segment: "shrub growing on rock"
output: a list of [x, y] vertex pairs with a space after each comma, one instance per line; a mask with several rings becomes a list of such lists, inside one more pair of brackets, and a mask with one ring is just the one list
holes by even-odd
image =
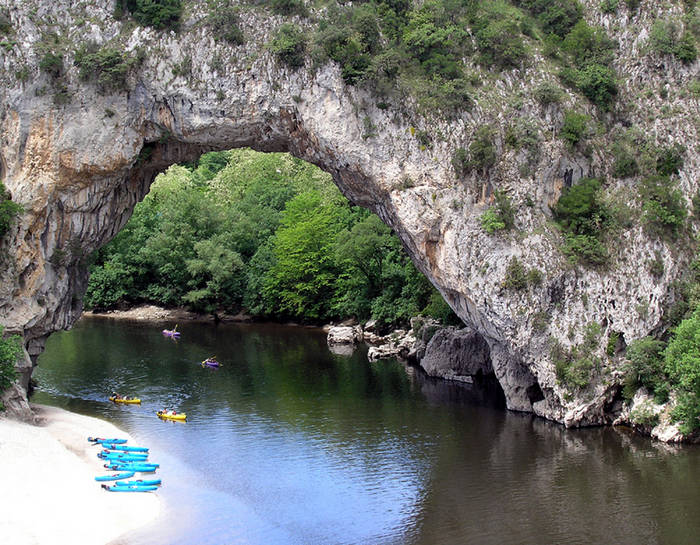
[[118, 49], [110, 47], [99, 48], [93, 44], [89, 44], [80, 48], [75, 54], [75, 64], [79, 69], [79, 77], [85, 81], [95, 78], [102, 89], [123, 90], [127, 88], [127, 76], [135, 61]]
[[497, 213], [493, 208], [489, 208], [480, 216], [480, 220], [482, 228], [488, 233], [492, 234], [499, 230], [505, 229], [506, 226]]
[[299, 28], [294, 25], [289, 23], [285, 23], [280, 28], [270, 45], [270, 49], [280, 61], [292, 68], [298, 68], [304, 65], [305, 54], [306, 50], [306, 39], [304, 34]]
[[[4, 327], [0, 325], [0, 392], [4, 392], [16, 379], [15, 365], [17, 361], [22, 353], [21, 341], [19, 335], [13, 335], [7, 338], [3, 337]], [[4, 409], [0, 403], [0, 410]]]
[[13, 29], [12, 23], [8, 12], [4, 9], [0, 9], [0, 34], [4, 34], [6, 35], [11, 33]]
[[114, 16], [119, 19], [128, 13], [140, 24], [146, 26], [150, 26], [158, 30], [169, 29], [177, 30], [179, 26], [183, 8], [181, 0], [117, 0], [115, 5]]
[[668, 398], [669, 385], [663, 369], [663, 358], [665, 343], [651, 337], [645, 337], [631, 342], [626, 353], [627, 362], [623, 368], [624, 376], [623, 396], [628, 400], [632, 398], [638, 388], [645, 387], [656, 397], [658, 402], [663, 402]]
[[21, 206], [11, 201], [8, 193], [2, 181], [0, 181], [0, 238], [4, 237], [9, 229], [14, 218], [20, 214], [23, 210]]
[[608, 258], [608, 253], [601, 239], [612, 220], [610, 212], [599, 197], [599, 193], [601, 185], [599, 180], [590, 178], [580, 180], [578, 184], [564, 190], [553, 209], [555, 219], [564, 232], [566, 243], [564, 252], [571, 257], [579, 261], [593, 265], [599, 265], [605, 263]]
[[493, 130], [488, 126], [482, 126], [477, 130], [469, 147], [469, 158], [468, 165], [471, 170], [479, 170], [485, 173], [489, 169], [496, 163], [496, 153], [494, 143], [494, 137]]
[[584, 139], [588, 133], [588, 128], [589, 116], [585, 114], [570, 110], [565, 112], [563, 125], [560, 132], [560, 136], [566, 141], [571, 149], [572, 149]]
[[547, 106], [551, 104], [557, 104], [561, 102], [564, 94], [563, 90], [553, 82], [545, 81], [538, 85], [534, 90], [535, 99], [543, 106]]
[[62, 76], [64, 71], [63, 58], [62, 53], [46, 52], [39, 61], [39, 68], [47, 74], [54, 80], [59, 80]]
[[476, 38], [477, 48], [480, 52], [479, 59], [480, 63], [487, 67], [494, 66], [500, 68], [516, 68], [520, 66], [527, 56], [527, 51], [520, 32], [518, 21], [506, 14], [500, 14], [496, 12], [492, 16], [483, 18], [483, 22], [476, 32]]
[[296, 15], [304, 16], [307, 15], [307, 11], [303, 1], [301, 0], [271, 0], [270, 5], [273, 11], [278, 14], [287, 16]]
[[568, 34], [571, 29], [582, 17], [582, 8], [578, 1], [574, 0], [514, 0], [515, 4], [524, 8], [533, 13], [542, 27], [545, 34], [553, 34], [562, 38]]
[[676, 144], [671, 146], [659, 149], [656, 158], [656, 170], [658, 175], [665, 176], [670, 176], [678, 173], [683, 166], [684, 162], [684, 156], [686, 149], [682, 144]]
[[674, 239], [684, 225], [687, 214], [686, 206], [681, 191], [674, 186], [668, 176], [657, 175], [646, 178], [641, 184], [640, 193], [643, 203], [643, 218], [649, 229], [657, 235], [669, 235]]
[[520, 291], [527, 288], [527, 270], [517, 257], [513, 256], [510, 260], [507, 267], [503, 284], [505, 288]]
[[597, 348], [601, 330], [600, 324], [592, 321], [584, 328], [583, 342], [567, 350], [556, 340], [552, 340], [550, 351], [550, 356], [555, 366], [555, 373], [559, 382], [565, 387], [576, 390], [581, 390], [589, 385], [592, 371], [599, 368], [600, 362], [598, 358], [592, 355]]
[[237, 7], [220, 2], [214, 6], [207, 19], [209, 24], [213, 31], [215, 38], [222, 39], [231, 44], [236, 45], [242, 45], [245, 41], [244, 35], [240, 27]]

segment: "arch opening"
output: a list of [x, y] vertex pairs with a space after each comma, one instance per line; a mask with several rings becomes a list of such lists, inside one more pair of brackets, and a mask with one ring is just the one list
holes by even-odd
[[[98, 251], [86, 297], [87, 308], [105, 309], [147, 303], [170, 307], [183, 305], [199, 313], [210, 313], [216, 318], [243, 312], [257, 319], [269, 318], [317, 323], [353, 318], [362, 321], [373, 319], [383, 328], [408, 324], [410, 316], [426, 312], [453, 324], [459, 321], [429, 282], [414, 266], [390, 228], [374, 215], [343, 197], [328, 173], [288, 154], [256, 152], [248, 148], [202, 153], [200, 148], [164, 142], [145, 145], [136, 161], [142, 176], [155, 179], [143, 201], [135, 206], [132, 218], [111, 242]], [[176, 159], [180, 160], [155, 177], [156, 166]], [[195, 157], [186, 163], [181, 159]]]

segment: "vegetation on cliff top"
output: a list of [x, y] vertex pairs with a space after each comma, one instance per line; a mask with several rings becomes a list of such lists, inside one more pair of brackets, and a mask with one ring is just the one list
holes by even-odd
[[364, 209], [350, 205], [325, 173], [307, 163], [282, 154], [261, 154], [247, 150], [205, 154], [195, 166], [173, 166], [156, 180], [149, 195], [136, 208], [132, 219], [113, 241], [97, 253], [84, 303], [90, 308], [107, 308], [122, 304], [152, 303], [168, 306], [186, 305], [201, 312], [245, 310], [255, 316], [317, 323], [353, 315], [361, 319], [375, 318], [383, 325], [406, 323], [411, 316], [424, 312], [448, 321], [455, 319], [448, 307], [422, 274], [417, 271], [388, 227]]

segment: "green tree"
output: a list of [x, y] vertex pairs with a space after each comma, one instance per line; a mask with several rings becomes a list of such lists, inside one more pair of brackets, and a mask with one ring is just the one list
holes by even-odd
[[599, 197], [600, 181], [596, 179], [589, 178], [580, 180], [576, 185], [564, 190], [553, 209], [554, 218], [564, 231], [566, 243], [564, 252], [573, 258], [592, 265], [599, 265], [605, 263], [608, 258], [608, 253], [601, 240], [611, 221], [611, 214]]
[[469, 147], [469, 167], [473, 170], [479, 170], [485, 173], [495, 164], [497, 159], [494, 141], [494, 133], [492, 128], [488, 126], [480, 126], [477, 130]]
[[13, 221], [19, 214], [23, 212], [23, 208], [19, 205], [11, 200], [8, 192], [1, 180], [0, 183], [0, 238], [2, 238], [8, 231]]
[[681, 429], [685, 434], [700, 428], [700, 311], [696, 310], [690, 317], [682, 321], [678, 326], [664, 353], [664, 368], [672, 383], [680, 392], [678, 407], [673, 416], [678, 420], [682, 420]]
[[303, 32], [297, 27], [290, 23], [284, 23], [280, 28], [270, 44], [270, 48], [279, 60], [291, 68], [295, 69], [304, 66], [306, 47], [306, 38]]
[[323, 203], [319, 192], [309, 191], [294, 198], [288, 202], [282, 217], [282, 222], [273, 239], [273, 247], [276, 260], [272, 268], [267, 272], [264, 290], [269, 297], [277, 301], [277, 309], [282, 314], [298, 319], [324, 320], [331, 316], [331, 305], [335, 292], [335, 283], [338, 273], [333, 258], [333, 249], [338, 234], [343, 228], [341, 207], [334, 203]]
[[[7, 338], [4, 337], [4, 327], [0, 325], [0, 392], [4, 392], [17, 378], [15, 366], [22, 353], [21, 338], [17, 335], [13, 335]], [[0, 411], [4, 408], [0, 405]]]
[[625, 376], [623, 394], [627, 399], [631, 399], [638, 388], [643, 386], [649, 389], [651, 393], [656, 395], [658, 401], [662, 402], [666, 400], [669, 387], [663, 369], [665, 343], [651, 337], [646, 337], [631, 342], [626, 353], [627, 363], [624, 368]]
[[389, 228], [375, 215], [367, 215], [365, 218], [339, 234], [335, 247], [335, 259], [337, 267], [341, 272], [338, 279], [338, 298], [334, 305], [340, 315], [354, 315], [362, 319], [370, 318], [372, 301], [384, 291], [385, 269], [387, 262], [400, 247], [398, 241]]
[[645, 178], [640, 185], [640, 193], [643, 203], [644, 220], [651, 231], [659, 235], [669, 235], [674, 238], [678, 235], [685, 223], [687, 212], [684, 198], [681, 192], [672, 182], [668, 176], [655, 175]]
[[115, 16], [120, 19], [127, 11], [140, 24], [146, 26], [151, 26], [159, 30], [168, 28], [173, 29], [178, 29], [183, 9], [182, 0], [117, 0], [115, 6]]
[[568, 143], [571, 150], [587, 136], [588, 130], [589, 117], [588, 115], [569, 110], [565, 112], [563, 125], [560, 134], [563, 139]]

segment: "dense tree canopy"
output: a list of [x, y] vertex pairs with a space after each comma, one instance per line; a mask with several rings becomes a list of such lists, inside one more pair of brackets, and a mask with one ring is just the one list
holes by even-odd
[[423, 310], [446, 320], [456, 320], [432, 286], [415, 268], [390, 229], [368, 211], [351, 205], [339, 192], [328, 175], [309, 164], [283, 154], [262, 154], [246, 150], [206, 154], [194, 165], [175, 165], [156, 179], [148, 196], [136, 208], [131, 220], [112, 242], [97, 253], [85, 301], [88, 308], [105, 308], [147, 302], [167, 306], [186, 306], [201, 312], [235, 312], [242, 309], [258, 317], [316, 322], [353, 316], [363, 319], [374, 317], [386, 325], [403, 323]]

